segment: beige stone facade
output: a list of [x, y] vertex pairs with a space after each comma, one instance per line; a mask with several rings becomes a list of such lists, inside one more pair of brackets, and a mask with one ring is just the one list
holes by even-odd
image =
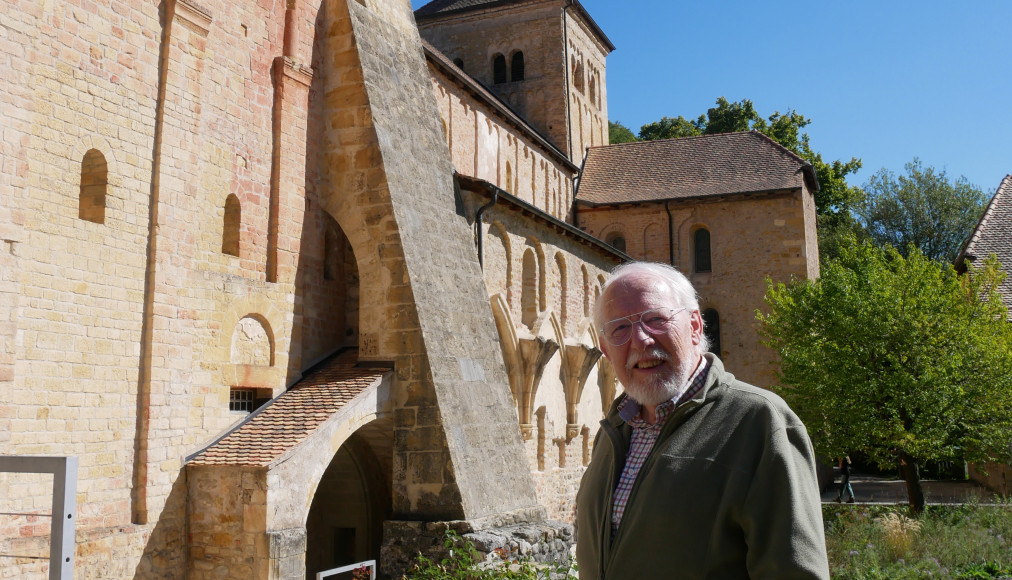
[[[741, 343], [721, 342], [730, 366], [747, 378], [762, 377], [763, 360], [749, 325], [759, 297], [755, 277], [814, 276], [814, 209], [804, 188], [755, 199], [730, 196], [671, 207], [679, 227], [674, 247], [657, 204], [578, 209], [577, 181], [586, 148], [607, 146], [606, 55], [614, 48], [578, 2], [516, 0], [418, 23], [405, 0], [299, 0], [286, 3], [182, 0], [161, 3], [52, 1], [9, 1], [0, 8], [0, 52], [7, 72], [0, 90], [0, 454], [78, 456], [75, 575], [80, 578], [301, 578], [334, 565], [384, 555], [384, 571], [392, 573], [446, 522], [464, 532], [494, 532], [506, 545], [515, 526], [542, 526], [545, 558], [566, 553], [570, 530], [546, 520], [572, 521], [573, 499], [603, 411], [617, 393], [614, 374], [601, 356], [589, 313], [608, 271], [629, 257], [601, 241], [621, 230], [632, 255], [689, 265], [687, 237], [702, 223], [713, 231], [715, 269], [698, 283], [706, 304], [720, 308], [722, 329]], [[47, 568], [51, 477], [0, 473], [0, 513], [0, 534], [1, 578], [40, 577]], [[495, 82], [497, 55], [505, 62], [506, 82]]]
[[[774, 383], [773, 353], [759, 342], [754, 312], [763, 305], [767, 276], [775, 280], [808, 279], [818, 276], [817, 248], [813, 229], [806, 226], [815, 222], [814, 203], [808, 190], [801, 189], [768, 195], [747, 197], [729, 202], [724, 199], [663, 204], [646, 203], [628, 207], [584, 208], [579, 213], [580, 224], [601, 240], [622, 236], [627, 254], [637, 259], [671, 263], [687, 274], [699, 294], [700, 309], [718, 312], [720, 358], [740, 380], [767, 387]], [[694, 263], [694, 234], [702, 228], [709, 232], [711, 267], [699, 272]]]

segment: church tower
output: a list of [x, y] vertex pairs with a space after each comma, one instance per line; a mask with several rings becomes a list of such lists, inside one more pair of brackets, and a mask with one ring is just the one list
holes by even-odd
[[422, 37], [469, 75], [485, 85], [574, 162], [580, 164], [588, 147], [608, 145], [608, 125], [605, 71], [605, 59], [615, 48], [578, 0], [434, 0], [415, 11], [415, 17]]

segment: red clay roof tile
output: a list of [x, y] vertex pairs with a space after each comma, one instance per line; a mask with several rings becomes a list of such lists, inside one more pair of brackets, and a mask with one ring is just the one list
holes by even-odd
[[1003, 179], [966, 246], [963, 256], [971, 261], [981, 262], [991, 254], [996, 254], [1007, 277], [1000, 289], [1006, 305], [1010, 310], [1009, 317], [1012, 321], [1012, 173]]
[[359, 368], [355, 366], [356, 352], [350, 351], [334, 357], [309, 373], [295, 385], [272, 401], [237, 428], [196, 455], [188, 463], [194, 465], [218, 465], [267, 466], [306, 439], [330, 417], [370, 386], [377, 385], [390, 370], [373, 368]]
[[664, 140], [628, 143], [589, 148], [577, 195], [577, 202], [586, 205], [600, 205], [693, 198], [800, 188], [806, 178], [810, 190], [818, 190], [817, 180], [808, 162], [761, 133], [751, 131]]

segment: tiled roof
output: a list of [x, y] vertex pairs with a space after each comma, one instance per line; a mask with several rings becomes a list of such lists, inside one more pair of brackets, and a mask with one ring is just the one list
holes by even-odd
[[306, 439], [329, 418], [367, 388], [378, 384], [389, 369], [355, 368], [356, 351], [349, 351], [324, 362], [287, 391], [263, 407], [237, 428], [193, 457], [188, 463], [195, 465], [222, 465], [267, 466]]
[[657, 201], [760, 192], [799, 188], [806, 179], [810, 191], [819, 189], [811, 164], [761, 133], [750, 131], [674, 139], [627, 143], [589, 148], [577, 195], [577, 202], [586, 205], [598, 205], [650, 201]]
[[415, 13], [416, 19], [420, 18], [443, 15], [445, 14], [505, 5], [520, 3], [528, 0], [434, 0], [419, 8]]
[[985, 260], [991, 253], [996, 254], [1007, 277], [1000, 290], [1004, 297], [1005, 304], [1010, 308], [1010, 319], [1012, 319], [1012, 173], [1003, 179], [967, 244], [962, 257], [979, 262]]

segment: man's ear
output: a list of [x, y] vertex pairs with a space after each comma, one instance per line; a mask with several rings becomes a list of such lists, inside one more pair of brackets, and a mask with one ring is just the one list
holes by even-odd
[[690, 325], [692, 332], [692, 343], [696, 345], [700, 344], [702, 340], [704, 327], [701, 315], [697, 309], [691, 312], [690, 321]]

